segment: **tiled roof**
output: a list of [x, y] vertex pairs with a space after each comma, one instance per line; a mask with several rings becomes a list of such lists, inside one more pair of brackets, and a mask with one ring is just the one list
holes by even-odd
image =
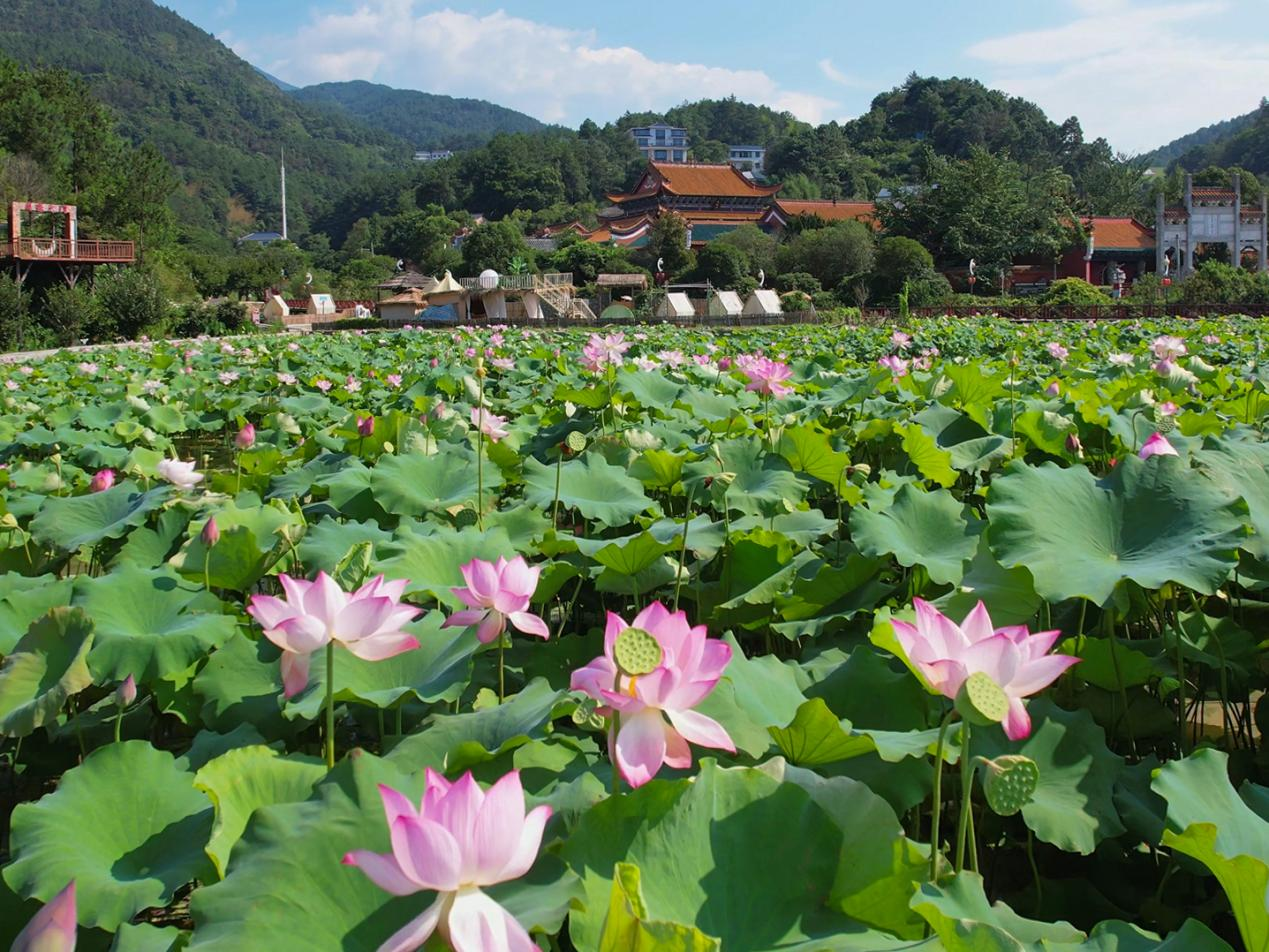
[[782, 213], [787, 217], [799, 215], [814, 215], [826, 221], [854, 220], [870, 222], [875, 218], [875, 205], [871, 202], [840, 202], [820, 200], [800, 200], [778, 199], [777, 205]]
[[651, 162], [632, 193], [616, 193], [608, 195], [609, 200], [619, 203], [661, 192], [682, 196], [761, 197], [775, 195], [780, 189], [781, 185], [759, 186], [730, 164], [670, 163]]
[[1152, 229], [1130, 217], [1096, 217], [1085, 219], [1084, 226], [1093, 233], [1095, 249], [1150, 250], [1155, 248], [1155, 236]]
[[1191, 189], [1192, 199], [1202, 201], [1222, 201], [1232, 203], [1235, 197], [1234, 192], [1231, 188], [1223, 187], [1216, 187], [1196, 186]]

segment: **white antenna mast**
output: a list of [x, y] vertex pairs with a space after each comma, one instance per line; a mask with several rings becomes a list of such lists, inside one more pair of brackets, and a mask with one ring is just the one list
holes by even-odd
[[281, 151], [281, 196], [282, 218], [282, 236], [283, 240], [288, 240], [287, 201], [286, 188], [285, 155], [284, 146]]

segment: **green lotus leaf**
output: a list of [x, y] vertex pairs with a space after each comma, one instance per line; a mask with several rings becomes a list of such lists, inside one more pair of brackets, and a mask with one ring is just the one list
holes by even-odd
[[1123, 581], [1129, 580], [1151, 590], [1172, 581], [1209, 595], [1228, 578], [1237, 561], [1237, 549], [1246, 537], [1247, 506], [1174, 457], [1155, 457], [1142, 461], [1133, 455], [1121, 461], [1107, 478], [1097, 481], [1083, 465], [1064, 469], [1050, 462], [1036, 468], [1018, 461], [992, 483], [988, 495], [989, 539], [994, 553], [1004, 567], [1024, 566], [1031, 571], [1037, 592], [1052, 603], [1079, 596], [1104, 605]]
[[0, 667], [0, 736], [23, 737], [40, 727], [55, 721], [68, 699], [93, 683], [87, 660], [94, 638], [92, 620], [80, 609], [60, 607], [51, 609], [47, 615], [34, 623]]
[[942, 885], [926, 883], [919, 888], [911, 901], [912, 906], [929, 924], [948, 952], [1025, 952], [1062, 946], [1057, 944], [1083, 942], [1085, 934], [1066, 922], [1048, 923], [1023, 918], [1003, 903], [990, 904], [984, 892], [982, 879], [976, 874], [966, 871]]
[[110, 952], [181, 952], [186, 946], [187, 934], [174, 927], [157, 927], [146, 923], [138, 924], [125, 923], [120, 926], [110, 947]]
[[170, 676], [185, 670], [231, 637], [238, 624], [235, 618], [219, 613], [223, 603], [200, 587], [183, 580], [165, 568], [151, 569], [126, 564], [110, 574], [83, 581], [74, 601], [92, 618], [97, 632], [88, 663], [99, 681], [122, 681], [132, 674], [138, 682]]
[[645, 486], [655, 489], [670, 490], [679, 482], [683, 475], [685, 456], [662, 450], [652, 449], [644, 451], [632, 464], [629, 470], [631, 476], [640, 480]]
[[363, 542], [370, 542], [377, 554], [380, 546], [393, 540], [392, 534], [371, 522], [346, 522], [324, 519], [307, 531], [297, 548], [303, 565], [313, 571], [333, 572], [336, 566], [354, 545]]
[[729, 480], [716, 479], [710, 488], [715, 505], [752, 516], [768, 517], [789, 511], [805, 498], [810, 485], [795, 473], [782, 457], [769, 454], [757, 439], [727, 440], [719, 445], [723, 469], [733, 477]]
[[[559, 469], [559, 504], [564, 509], [577, 509], [585, 518], [595, 520], [607, 526], [623, 526], [653, 506], [652, 500], [645, 495], [642, 484], [627, 473], [624, 467], [612, 465], [596, 452], [590, 450], [580, 458], [566, 462]], [[529, 457], [524, 464], [525, 498], [531, 504], [551, 513], [556, 497], [556, 467]]]
[[962, 619], [974, 608], [978, 601], [983, 601], [995, 626], [1026, 624], [1034, 618], [1042, 600], [1036, 592], [1031, 574], [1025, 567], [1003, 568], [992, 553], [986, 535], [979, 536], [977, 550], [969, 566], [954, 589], [934, 600], [934, 604], [945, 614], [954, 619]]
[[829, 440], [828, 434], [806, 426], [786, 428], [780, 435], [778, 450], [793, 469], [830, 485], [838, 492], [844, 494], [847, 488], [856, 489], [843, 478], [843, 471], [851, 464], [847, 454], [834, 450]]
[[94, 545], [106, 539], [116, 539], [145, 521], [149, 513], [161, 506], [173, 493], [172, 487], [163, 485], [142, 493], [132, 482], [124, 482], [108, 490], [71, 497], [48, 496], [31, 522], [30, 529], [36, 541], [53, 545], [63, 550], [74, 551], [85, 545]]
[[13, 584], [0, 597], [0, 658], [8, 654], [36, 620], [44, 616], [50, 609], [69, 604], [72, 594], [72, 579], [56, 579], [48, 575], [35, 578], [27, 577], [15, 573], [0, 575], [0, 579]]
[[673, 540], [662, 542], [645, 530], [636, 535], [606, 540], [577, 539], [579, 551], [608, 569], [621, 575], [635, 576], [650, 567], [667, 552], [676, 551], [678, 547]]
[[[457, 628], [441, 629], [444, 617], [440, 612], [431, 612], [401, 629], [417, 637], [421, 647], [378, 661], [366, 661], [337, 646], [334, 666], [336, 699], [382, 709], [399, 706], [403, 698], [412, 697], [424, 702], [453, 701], [459, 697], [470, 676], [472, 657], [481, 645], [473, 632]], [[324, 652], [314, 656], [307, 689], [286, 703], [285, 716], [314, 720], [319, 717], [325, 697], [326, 687]]]
[[793, 720], [783, 727], [770, 727], [769, 731], [784, 756], [794, 765], [807, 767], [820, 766], [873, 752], [876, 748], [869, 738], [852, 736], [828, 707], [822, 698], [813, 698], [799, 707]]
[[[376, 500], [387, 512], [400, 516], [420, 516], [429, 512], [445, 512], [455, 507], [470, 506], [476, 502], [478, 489], [475, 451], [452, 446], [435, 455], [415, 453], [381, 458], [372, 471], [370, 485]], [[487, 500], [493, 500], [495, 490], [503, 484], [501, 470], [487, 461], [483, 468], [483, 485]]]
[[542, 733], [563, 693], [554, 689], [544, 678], [536, 678], [518, 693], [497, 706], [462, 714], [432, 714], [416, 732], [402, 739], [393, 749], [386, 759], [403, 769], [418, 770], [428, 767], [452, 773], [491, 759], [521, 746]]
[[407, 591], [411, 593], [426, 593], [446, 607], [455, 608], [463, 607], [463, 603], [452, 592], [452, 588], [466, 586], [459, 567], [475, 559], [493, 562], [499, 557], [512, 558], [516, 553], [505, 530], [500, 528], [489, 528], [483, 533], [473, 526], [458, 530], [447, 527], [418, 526], [400, 529], [392, 542], [379, 547], [384, 556], [374, 563], [373, 571], [383, 572], [390, 579], [404, 578], [409, 580]]
[[902, 435], [902, 446], [912, 463], [925, 478], [945, 488], [955, 485], [958, 474], [952, 465], [952, 456], [948, 451], [940, 447], [934, 438], [919, 423], [912, 423], [898, 428]]
[[652, 919], [642, 893], [640, 871], [636, 865], [628, 863], [617, 863], [614, 871], [611, 896], [598, 945], [599, 952], [720, 952], [719, 941], [702, 933], [696, 928], [675, 923]]
[[[190, 949], [208, 952], [295, 948], [299, 941], [310, 952], [373, 952], [394, 932], [432, 903], [435, 895], [427, 892], [394, 898], [375, 885], [359, 869], [341, 864], [342, 855], [353, 849], [391, 852], [378, 785], [387, 784], [418, 802], [422, 794], [423, 772], [403, 773], [393, 764], [357, 750], [345, 759], [307, 802], [258, 807], [233, 853], [232, 872], [224, 881], [197, 891], [191, 904], [196, 926]], [[554, 856], [542, 855], [526, 877], [485, 890], [529, 929], [557, 932], [577, 892], [577, 881]]]
[[1264, 560], [1269, 559], [1269, 444], [1255, 441], [1239, 441], [1229, 437], [1209, 442], [1195, 457], [1200, 468], [1211, 475], [1214, 481], [1229, 494], [1241, 496], [1247, 504], [1255, 532], [1243, 542], [1243, 547], [1258, 558]]
[[1157, 774], [1151, 788], [1167, 801], [1167, 827], [1163, 834], [1163, 844], [1204, 864], [1211, 871], [1227, 895], [1246, 950], [1269, 949], [1269, 825], [1239, 797], [1229, 780], [1227, 754], [1211, 749], [1203, 749], [1181, 760], [1165, 764]]
[[190, 539], [171, 560], [171, 565], [185, 577], [203, 583], [205, 569], [213, 587], [243, 592], [247, 591], [263, 576], [281, 562], [290, 558], [292, 546], [287, 540], [298, 541], [304, 531], [304, 518], [277, 500], [261, 505], [253, 494], [244, 494], [239, 499], [210, 513], [216, 520], [221, 538], [209, 548], [200, 536], [205, 520], [190, 524]]
[[282, 754], [268, 746], [256, 745], [231, 750], [207, 762], [195, 775], [194, 785], [208, 796], [215, 809], [215, 820], [206, 851], [221, 879], [225, 878], [232, 848], [238, 842], [253, 812], [258, 808], [274, 804], [301, 802], [309, 798], [318, 782], [326, 776], [326, 766], [319, 758]]
[[19, 804], [12, 814], [12, 861], [4, 870], [4, 878], [17, 893], [48, 901], [72, 879], [76, 880], [79, 923], [112, 931], [144, 909], [169, 903], [177, 889], [194, 880], [208, 881], [214, 875], [203, 849], [211, 833], [213, 812], [205, 796], [193, 787], [193, 775], [181, 769], [171, 754], [154, 748], [144, 741], [129, 741], [96, 749], [82, 763], [64, 774], [56, 791], [35, 802]]
[[[719, 938], [723, 949], [739, 952], [774, 950], [888, 950], [911, 946], [823, 906], [823, 898], [832, 894], [841, 863], [888, 863], [899, 826], [886, 841], [864, 844], [850, 857], [839, 855], [845, 839], [842, 828], [805, 789], [752, 768], [723, 769], [706, 760], [694, 781], [654, 781], [619, 797], [606, 799], [584, 814], [562, 847], [561, 856], [583, 880], [583, 905], [569, 916], [570, 938], [580, 950], [598, 947], [617, 862], [629, 862], [640, 867], [646, 904], [660, 916]], [[852, 785], [852, 796], [871, 804], [877, 800], [863, 785]]]
[[964, 505], [945, 489], [927, 492], [905, 485], [899, 489], [890, 505], [878, 511], [863, 507], [854, 508], [849, 519], [852, 539], [865, 556], [878, 556], [892, 554], [902, 566], [922, 565], [933, 582], [940, 584], [955, 584], [962, 579], [966, 563], [973, 559], [978, 549], [979, 523], [966, 518]]
[[1027, 703], [1033, 726], [1029, 737], [1020, 742], [1009, 742], [998, 728], [981, 728], [973, 732], [971, 754], [993, 758], [1016, 753], [1032, 759], [1039, 769], [1039, 782], [1030, 802], [1022, 810], [1023, 820], [1039, 839], [1072, 853], [1091, 854], [1102, 840], [1121, 834], [1125, 829], [1113, 802], [1114, 789], [1124, 761], [1105, 746], [1105, 734], [1086, 710], [1066, 712], [1045, 698], [1034, 698]]
[[305, 725], [302, 720], [288, 721], [282, 714], [282, 684], [278, 662], [280, 651], [262, 636], [256, 641], [239, 632], [213, 653], [194, 680], [194, 692], [203, 699], [202, 721], [213, 730], [228, 733], [244, 722], [255, 725], [264, 737], [271, 739], [290, 735]]

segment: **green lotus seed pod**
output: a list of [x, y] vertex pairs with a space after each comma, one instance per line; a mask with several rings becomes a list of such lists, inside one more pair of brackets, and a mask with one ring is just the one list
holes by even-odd
[[580, 727], [595, 730], [603, 730], [607, 723], [606, 718], [597, 713], [598, 704], [593, 698], [587, 697], [582, 699], [572, 713], [571, 717], [574, 724]]
[[457, 528], [461, 529], [467, 527], [477, 525], [477, 514], [474, 509], [464, 508], [456, 513], [454, 517], [455, 524]]
[[1034, 760], [1020, 755], [1004, 755], [987, 762], [983, 780], [983, 788], [986, 799], [992, 810], [999, 815], [1008, 816], [1016, 814], [1030, 802], [1038, 786], [1039, 770]]
[[662, 662], [662, 648], [655, 638], [649, 632], [635, 628], [627, 628], [617, 636], [613, 652], [616, 663], [621, 672], [632, 678], [652, 673]]
[[1156, 411], [1156, 427], [1158, 431], [1163, 434], [1168, 434], [1175, 430], [1177, 425], [1175, 417], [1162, 414]]
[[579, 453], [586, 449], [587, 444], [587, 440], [584, 434], [579, 431], [571, 431], [566, 438], [565, 442], [569, 450], [574, 453]]
[[966, 679], [956, 700], [956, 708], [963, 718], [973, 724], [984, 725], [997, 724], [1003, 721], [1008, 714], [1009, 708], [1009, 699], [1002, 689], [985, 673], [976, 672]]

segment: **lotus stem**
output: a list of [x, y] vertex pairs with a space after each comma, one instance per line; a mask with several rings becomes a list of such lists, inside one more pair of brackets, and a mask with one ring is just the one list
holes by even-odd
[[1229, 714], [1228, 679], [1225, 655], [1220, 637], [1208, 622], [1205, 614], [1197, 598], [1193, 592], [1188, 592], [1191, 604], [1206, 632], [1212, 639], [1217, 649], [1217, 653], [1220, 661], [1219, 684], [1222, 712], [1222, 724], [1226, 734], [1226, 748], [1231, 748], [1235, 739], [1233, 727]]
[[205, 587], [208, 592], [211, 592], [209, 565], [210, 559], [211, 546], [205, 545], [204, 566], [204, 579]]
[[945, 743], [947, 731], [956, 714], [954, 707], [941, 721], [936, 746], [935, 756], [931, 829], [931, 854], [929, 882], [935, 882], [937, 875], [937, 868], [939, 853], [940, 828], [942, 801], [942, 779]]
[[970, 755], [971, 725], [966, 721], [961, 721], [962, 741], [960, 756], [961, 774], [961, 809], [958, 826], [955, 866], [955, 871], [959, 874], [964, 868], [965, 851], [968, 835], [972, 794], [972, 782], [976, 767]]
[[505, 650], [506, 636], [505, 633], [499, 636], [498, 651], [498, 681], [499, 699], [500, 705], [505, 699]]
[[558, 529], [558, 518], [560, 487], [561, 481], [562, 465], [565, 451], [561, 448], [558, 455], [557, 460], [555, 479], [554, 499], [552, 509], [552, 518], [553, 528]]
[[326, 720], [325, 753], [328, 770], [335, 767], [335, 753], [334, 730], [335, 721], [334, 708], [334, 641], [332, 640], [326, 645], [326, 696], [325, 700]]
[[673, 606], [673, 611], [677, 612], [679, 607], [680, 594], [685, 567], [685, 561], [689, 527], [691, 519], [691, 508], [694, 501], [694, 488], [689, 495], [685, 515], [679, 558], [679, 565], [676, 576]]

